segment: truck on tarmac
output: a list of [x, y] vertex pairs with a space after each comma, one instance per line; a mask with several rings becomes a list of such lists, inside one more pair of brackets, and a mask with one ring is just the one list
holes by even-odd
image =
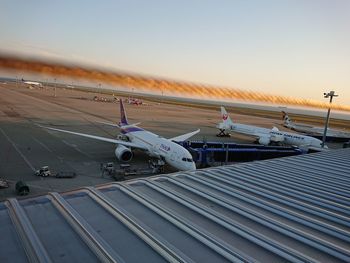
[[47, 177], [51, 175], [51, 171], [50, 171], [48, 166], [44, 166], [39, 169], [35, 171], [35, 175], [45, 177]]

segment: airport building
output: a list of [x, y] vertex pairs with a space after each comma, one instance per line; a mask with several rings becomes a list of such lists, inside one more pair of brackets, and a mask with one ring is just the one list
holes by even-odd
[[338, 150], [211, 168], [189, 172], [181, 172], [118, 183], [111, 183], [94, 187], [88, 187], [62, 193], [53, 192], [46, 195], [22, 199], [12, 198], [0, 203], [0, 262], [190, 262], [350, 262], [350, 148]]

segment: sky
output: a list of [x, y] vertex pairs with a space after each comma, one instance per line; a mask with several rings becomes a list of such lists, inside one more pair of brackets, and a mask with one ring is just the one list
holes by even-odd
[[0, 52], [9, 52], [13, 54], [26, 54], [43, 58], [69, 61], [167, 78], [216, 85], [266, 93], [325, 101], [322, 94], [334, 89], [339, 96], [333, 102], [350, 106], [350, 0], [344, 0], [226, 0], [209, 1], [205, 0], [126, 0], [122, 1], [60, 0], [0, 0]]

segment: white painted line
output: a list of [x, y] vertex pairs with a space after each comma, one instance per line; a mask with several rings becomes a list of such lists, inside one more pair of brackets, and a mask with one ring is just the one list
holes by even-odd
[[32, 171], [36, 171], [36, 170], [25, 156], [18, 148], [12, 140], [8, 137], [4, 131], [0, 128], [0, 130], [6, 138], [12, 145], [15, 149], [17, 151], [27, 164], [32, 170]]
[[91, 156], [88, 154], [79, 149], [75, 144], [68, 143], [67, 141], [63, 140], [61, 140], [63, 143], [71, 147], [80, 153], [87, 157], [91, 159], [93, 159], [92, 156]]
[[32, 136], [33, 139], [39, 144], [47, 150], [52, 153], [54, 152], [47, 146], [43, 143], [38, 140]]
[[[77, 145], [67, 142], [66, 140], [60, 139], [63, 143], [70, 147], [74, 149], [78, 152], [91, 159], [93, 159], [93, 157], [87, 153], [86, 153], [79, 149]], [[57, 132], [54, 132], [50, 130], [46, 130], [46, 132], [57, 138], [60, 138], [57, 136]]]

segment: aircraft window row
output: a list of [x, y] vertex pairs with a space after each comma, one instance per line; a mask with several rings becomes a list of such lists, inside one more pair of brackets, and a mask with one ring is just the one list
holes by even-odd
[[182, 161], [192, 162], [194, 161], [190, 158], [182, 158]]

